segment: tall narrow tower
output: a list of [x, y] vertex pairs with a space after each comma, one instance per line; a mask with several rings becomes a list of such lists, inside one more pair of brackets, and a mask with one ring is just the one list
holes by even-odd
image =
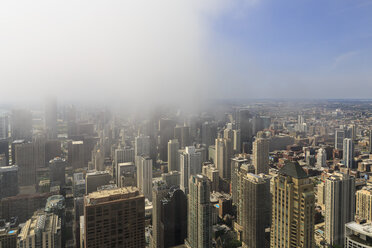
[[269, 140], [264, 138], [257, 138], [253, 143], [253, 164], [255, 167], [256, 172], [254, 173], [258, 174], [263, 173], [268, 174], [269, 170], [269, 165], [268, 167], [269, 161]]

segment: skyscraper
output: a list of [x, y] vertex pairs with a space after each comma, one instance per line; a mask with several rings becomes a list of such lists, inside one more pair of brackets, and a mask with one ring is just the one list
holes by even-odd
[[18, 167], [14, 165], [12, 166], [6, 166], [0, 167], [0, 199], [11, 196], [13, 196], [17, 195], [19, 191], [18, 184]]
[[268, 187], [271, 181], [266, 181], [263, 177], [250, 173], [242, 173], [239, 177], [239, 181], [241, 193], [239, 199], [238, 209], [239, 209], [238, 213], [242, 221], [242, 241], [244, 247], [257, 248], [265, 247], [265, 224], [266, 224], [264, 220], [269, 213], [266, 210], [267, 207], [266, 202], [269, 201], [270, 187]]
[[367, 187], [363, 187], [363, 189], [357, 191], [356, 194], [356, 215], [359, 219], [363, 220], [363, 219], [369, 222], [372, 222], [372, 187], [368, 186]]
[[231, 179], [231, 165], [230, 161], [233, 155], [231, 139], [219, 138], [215, 140], [215, 164], [220, 173], [220, 177], [224, 179]]
[[34, 152], [34, 147], [33, 143], [25, 143], [21, 144], [17, 144], [15, 147], [15, 164], [18, 165], [18, 180], [19, 186], [28, 186], [35, 185], [36, 183], [36, 168], [34, 158], [35, 153]]
[[0, 140], [5, 139], [9, 138], [8, 137], [9, 128], [8, 127], [9, 123], [8, 122], [8, 116], [3, 114], [4, 115], [0, 115]]
[[213, 145], [215, 141], [217, 134], [217, 128], [215, 123], [209, 122], [203, 122], [201, 130], [202, 144], [205, 144], [207, 148], [211, 145]]
[[170, 188], [167, 185], [164, 181], [158, 181], [160, 182], [156, 182], [152, 190], [152, 202], [153, 206], [152, 215], [152, 226], [153, 224], [152, 233], [152, 238], [150, 242], [152, 242], [150, 244], [152, 248], [160, 248], [164, 247], [164, 236], [163, 229], [161, 229], [161, 211], [162, 213], [161, 205], [161, 201], [169, 191]]
[[241, 151], [241, 131], [239, 130], [233, 130], [233, 146], [234, 154], [239, 154]]
[[372, 128], [369, 132], [369, 151], [371, 155], [372, 153]]
[[180, 158], [178, 150], [179, 150], [179, 143], [177, 139], [172, 139], [174, 140], [169, 140], [168, 145], [168, 171], [180, 171], [180, 167], [179, 164]]
[[191, 146], [187, 147], [184, 152], [180, 154], [180, 163], [181, 177], [180, 188], [186, 193], [184, 194], [188, 194], [188, 190], [189, 180], [190, 176], [196, 174], [201, 173], [202, 164], [201, 163], [201, 155], [198, 151], [197, 153], [195, 147]]
[[32, 135], [32, 115], [30, 111], [26, 110], [18, 109], [16, 109], [12, 111], [11, 122], [11, 134], [12, 140], [17, 140], [24, 139], [28, 141], [31, 141]]
[[289, 247], [294, 248], [301, 247], [303, 248], [314, 247], [314, 209], [315, 205], [314, 188], [312, 181], [308, 177], [306, 173], [299, 164], [290, 162], [285, 164], [279, 171], [279, 174], [272, 179], [272, 214], [271, 235], [270, 244], [272, 248], [281, 247]]
[[252, 153], [253, 157], [253, 165], [255, 166], [256, 172], [254, 173], [258, 174], [263, 173], [268, 174], [269, 170], [269, 140], [264, 138], [257, 138], [253, 143], [253, 149]]
[[84, 239], [85, 247], [111, 247], [134, 248], [145, 247], [145, 203], [144, 196], [139, 193], [138, 189], [131, 187], [120, 188], [104, 190], [92, 193], [84, 197]]
[[147, 156], [138, 156], [136, 157], [137, 177], [137, 186], [142, 194], [151, 201], [152, 197], [152, 172], [153, 162], [151, 158]]
[[327, 165], [326, 163], [327, 157], [326, 150], [324, 148], [320, 148], [318, 151], [317, 156], [317, 162], [316, 167], [321, 168], [326, 166]]
[[191, 144], [190, 127], [186, 126], [176, 126], [174, 129], [174, 138], [178, 140], [181, 148], [185, 148], [186, 146], [190, 146]]
[[57, 117], [58, 113], [57, 106], [57, 102], [55, 98], [51, 98], [46, 100], [44, 110], [44, 128], [46, 132], [49, 139], [53, 139], [57, 138], [58, 133], [57, 126]]
[[336, 129], [335, 132], [335, 149], [340, 150], [344, 149], [343, 148], [343, 141], [345, 137], [345, 130], [343, 129]]
[[238, 181], [238, 174], [240, 170], [241, 165], [249, 161], [248, 160], [248, 159], [241, 157], [235, 157], [231, 159], [231, 185], [232, 199], [234, 204], [237, 204], [238, 202], [238, 191], [237, 187]]
[[327, 244], [332, 245], [338, 245], [343, 247], [344, 241], [344, 234], [345, 224], [351, 221], [353, 221], [355, 212], [355, 178], [346, 174], [336, 173], [325, 180], [325, 190], [326, 194], [325, 203], [325, 236]]
[[148, 136], [142, 135], [135, 137], [135, 156], [150, 156], [150, 137]]
[[211, 247], [212, 234], [211, 230], [212, 224], [211, 215], [210, 196], [210, 192], [208, 179], [204, 176], [198, 174], [190, 177], [189, 184], [188, 207], [188, 227], [187, 238], [185, 241], [186, 246], [192, 248], [204, 248]]
[[354, 154], [354, 147], [352, 139], [348, 138], [345, 138], [343, 141], [343, 160], [346, 168], [352, 169], [353, 168]]
[[166, 161], [167, 159], [167, 147], [168, 141], [174, 138], [174, 129], [176, 125], [176, 123], [174, 120], [166, 119], [160, 119], [159, 122], [159, 134], [160, 138], [159, 143], [159, 157], [162, 161]]

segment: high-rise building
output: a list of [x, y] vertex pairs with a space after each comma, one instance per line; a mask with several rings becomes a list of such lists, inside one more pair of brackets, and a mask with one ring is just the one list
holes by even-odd
[[352, 169], [353, 168], [354, 154], [354, 147], [352, 139], [348, 138], [345, 138], [343, 141], [343, 160], [346, 168]]
[[152, 226], [153, 224], [152, 235], [151, 244], [150, 244], [152, 248], [160, 248], [164, 247], [164, 233], [162, 232], [161, 225], [161, 211], [162, 213], [161, 205], [161, 201], [169, 191], [170, 188], [168, 186], [164, 181], [158, 181], [160, 182], [156, 182], [152, 190], [152, 202], [153, 206], [152, 215]]
[[98, 191], [85, 196], [84, 203], [84, 218], [83, 220], [84, 232], [83, 236], [85, 247], [113, 247], [138, 248], [145, 247], [145, 203], [144, 196], [140, 194], [138, 189], [131, 187], [125, 187]]
[[57, 108], [57, 102], [55, 98], [50, 98], [46, 100], [44, 110], [44, 128], [46, 132], [49, 139], [53, 139], [57, 138], [58, 133], [57, 124], [58, 111]]
[[163, 173], [161, 176], [163, 181], [166, 182], [167, 185], [171, 187], [174, 186], [180, 187], [180, 179], [181, 175], [179, 171], [170, 171], [167, 173]]
[[231, 159], [231, 185], [232, 199], [234, 204], [237, 204], [238, 200], [238, 192], [237, 188], [238, 182], [238, 174], [240, 170], [241, 165], [248, 162], [248, 159], [241, 157], [235, 157]]
[[253, 143], [253, 149], [252, 153], [253, 157], [253, 164], [255, 167], [256, 172], [254, 173], [258, 174], [263, 173], [268, 174], [269, 170], [269, 140], [264, 138], [257, 138]]
[[4, 115], [0, 115], [0, 140], [7, 139], [9, 135], [9, 129], [8, 116], [3, 114]]
[[324, 148], [320, 148], [319, 150], [318, 148], [317, 157], [317, 162], [316, 167], [320, 168], [325, 167], [326, 167], [327, 163], [326, 165], [327, 155], [326, 150]]
[[184, 194], [188, 194], [188, 190], [189, 180], [190, 176], [196, 174], [201, 173], [201, 155], [198, 151], [197, 153], [195, 147], [191, 146], [187, 147], [186, 147], [185, 151], [180, 154], [180, 163], [181, 177], [180, 188], [186, 193]]
[[371, 155], [372, 153], [372, 128], [369, 132], [369, 151]]
[[19, 144], [15, 146], [15, 164], [18, 165], [18, 180], [19, 186], [28, 186], [35, 185], [36, 183], [36, 168], [34, 158], [35, 153], [34, 152], [34, 147], [33, 143], [22, 143], [24, 144]]
[[12, 166], [6, 166], [0, 167], [0, 199], [5, 198], [3, 197], [8, 197], [17, 195], [19, 191], [18, 184], [18, 167], [14, 165]]
[[345, 130], [343, 129], [336, 129], [335, 132], [335, 149], [340, 150], [344, 149], [343, 148], [343, 141], [345, 137]]
[[68, 143], [68, 161], [70, 166], [74, 169], [80, 168], [87, 167], [87, 164], [85, 164], [85, 146], [84, 141], [72, 141]]
[[17, 140], [24, 139], [28, 141], [31, 141], [32, 137], [32, 115], [30, 111], [26, 110], [18, 109], [14, 109], [16, 110], [12, 110], [11, 123], [11, 134], [12, 140]]
[[266, 226], [264, 221], [266, 217], [270, 216], [267, 210], [266, 202], [271, 200], [269, 199], [270, 191], [270, 181], [265, 179], [261, 176], [250, 173], [239, 175], [240, 193], [238, 208], [238, 213], [242, 221], [242, 231], [243, 229], [242, 237], [243, 247], [249, 247], [256, 248], [265, 247], [265, 230]]
[[210, 186], [211, 192], [215, 191], [215, 192], [219, 191], [219, 172], [217, 168], [212, 164], [206, 164], [208, 165], [203, 165], [202, 170], [202, 174], [208, 178], [210, 180], [211, 184]]
[[241, 131], [239, 130], [233, 130], [233, 146], [234, 154], [239, 154], [241, 151]]
[[273, 178], [271, 186], [272, 200], [272, 215], [271, 232], [270, 245], [272, 248], [281, 247], [291, 247], [295, 248], [300, 247], [314, 247], [314, 209], [315, 205], [314, 188], [312, 181], [308, 177], [306, 173], [298, 163], [288, 162], [279, 171], [278, 175]]
[[174, 138], [178, 140], [181, 148], [185, 148], [186, 146], [190, 146], [191, 144], [191, 138], [190, 131], [190, 127], [186, 126], [176, 126], [174, 129]]
[[252, 136], [252, 126], [251, 119], [252, 117], [248, 109], [242, 109], [242, 108], [236, 110], [235, 115], [236, 129], [240, 129], [241, 131], [241, 140], [242, 144], [248, 144], [251, 142]]
[[231, 163], [230, 161], [233, 155], [233, 151], [231, 139], [219, 138], [215, 140], [215, 163], [216, 167], [219, 171], [220, 176], [221, 178], [230, 180], [231, 178]]
[[173, 120], [167, 119], [160, 119], [159, 122], [159, 148], [159, 157], [162, 161], [166, 161], [168, 157], [167, 154], [167, 147], [168, 141], [174, 138], [174, 129], [177, 123]]
[[120, 187], [134, 186], [135, 187], [137, 186], [136, 167], [134, 163], [132, 162], [129, 162], [125, 163], [119, 163], [117, 168], [116, 183], [117, 186]]
[[212, 233], [212, 227], [211, 210], [209, 180], [205, 176], [199, 175], [191, 175], [189, 182], [188, 209], [188, 227], [187, 238], [185, 241], [186, 246], [190, 248], [198, 248], [211, 247]]
[[369, 223], [360, 223], [356, 222], [352, 221], [354, 222], [350, 222], [345, 225], [345, 244], [344, 248], [371, 248], [372, 246], [372, 223], [368, 222]]
[[148, 136], [142, 135], [135, 137], [135, 156], [150, 156], [150, 137]]
[[214, 144], [217, 137], [217, 127], [215, 123], [209, 122], [204, 122], [202, 125], [201, 132], [201, 136], [202, 144], [205, 144], [207, 148], [208, 147]]
[[169, 140], [168, 145], [168, 171], [180, 171], [179, 160], [180, 160], [179, 151], [178, 153], [179, 147], [179, 143], [177, 139], [172, 139], [174, 140]]
[[355, 217], [359, 219], [369, 221], [367, 222], [372, 222], [372, 187], [370, 186], [366, 186], [356, 192], [356, 213]]
[[49, 175], [51, 183], [55, 183], [57, 182], [60, 184], [58, 185], [64, 186], [65, 184], [65, 169], [67, 166], [67, 162], [63, 159], [59, 157], [57, 157], [55, 158], [49, 162]]
[[97, 191], [99, 186], [100, 187], [106, 185], [107, 185], [110, 183], [111, 177], [110, 173], [107, 171], [97, 171], [93, 172], [90, 172], [86, 174], [86, 180], [85, 178], [86, 184], [86, 194], [88, 194]]
[[[0, 154], [3, 154], [5, 157], [5, 164], [8, 165], [9, 165], [10, 156], [9, 151], [9, 143], [8, 139], [4, 139], [0, 140]], [[13, 163], [14, 165], [14, 160]]]
[[152, 197], [152, 172], [153, 162], [151, 158], [147, 156], [138, 156], [136, 157], [137, 177], [137, 186], [142, 194], [151, 201]]
[[135, 151], [133, 148], [127, 147], [123, 147], [125, 148], [121, 148], [115, 149], [114, 156], [114, 160], [116, 165], [120, 163], [135, 162]]
[[349, 222], [354, 220], [355, 208], [355, 178], [346, 174], [336, 173], [325, 180], [325, 190], [326, 194], [325, 201], [325, 237], [327, 244], [332, 246], [337, 245], [343, 247], [344, 243], [344, 236], [345, 224]]
[[27, 221], [20, 232], [18, 236], [18, 248], [42, 248], [46, 247], [57, 248], [61, 248], [62, 241], [61, 240], [62, 227], [61, 226], [61, 219], [56, 215], [52, 213], [45, 213], [42, 211], [38, 211]]

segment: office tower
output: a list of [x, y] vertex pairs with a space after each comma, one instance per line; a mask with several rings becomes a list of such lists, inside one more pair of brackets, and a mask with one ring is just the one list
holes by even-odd
[[139, 190], [133, 187], [120, 188], [98, 191], [85, 196], [84, 201], [83, 238], [85, 247], [107, 247], [138, 248], [145, 247], [145, 201], [144, 196], [140, 194]]
[[[9, 141], [7, 139], [3, 139], [1, 140], [0, 141], [0, 154], [4, 154], [5, 156], [5, 161], [6, 165], [9, 165], [9, 161], [10, 157], [9, 152]], [[14, 164], [14, 159], [13, 162]]]
[[70, 167], [71, 165], [73, 169], [75, 169], [87, 167], [87, 164], [85, 164], [85, 149], [84, 142], [82, 141], [70, 141], [68, 144], [68, 160]]
[[183, 191], [176, 187], [169, 187], [162, 184], [154, 187], [153, 192], [153, 229], [151, 247], [162, 247], [167, 248], [183, 244], [185, 239], [187, 236], [187, 198]]
[[217, 137], [217, 127], [215, 123], [209, 122], [204, 122], [202, 125], [201, 130], [201, 134], [202, 144], [205, 144], [207, 148], [208, 147], [214, 144], [215, 140]]
[[176, 126], [174, 129], [174, 139], [177, 139], [181, 148], [185, 148], [186, 146], [190, 146], [191, 144], [190, 127], [186, 126]]
[[317, 158], [317, 162], [316, 167], [319, 168], [326, 167], [327, 163], [326, 165], [327, 156], [326, 151], [324, 148], [320, 148], [319, 150], [318, 148]]
[[315, 202], [313, 182], [308, 177], [306, 173], [299, 164], [290, 162], [285, 164], [279, 171], [277, 176], [272, 179], [271, 189], [272, 197], [272, 219], [270, 244], [272, 248], [281, 247], [301, 247], [305, 248], [310, 247], [314, 247], [314, 212]]
[[372, 187], [368, 186], [364, 187], [356, 192], [356, 219], [365, 220], [369, 222], [372, 222]]
[[12, 110], [11, 123], [11, 134], [12, 140], [17, 140], [24, 139], [28, 141], [31, 141], [32, 137], [32, 115], [30, 111], [26, 110], [19, 109], [17, 110]]
[[50, 163], [48, 162], [56, 157], [60, 157], [62, 153], [61, 145], [61, 141], [57, 140], [47, 140], [45, 143], [45, 157], [46, 163]]
[[174, 140], [169, 140], [168, 145], [168, 171], [180, 171], [179, 161], [180, 159], [178, 149], [179, 151], [179, 143], [177, 139], [172, 139]]
[[[234, 140], [233, 139], [233, 131], [231, 127], [231, 125], [228, 125], [228, 127], [224, 129], [223, 134], [223, 138], [228, 139]], [[232, 123], [228, 123], [230, 124]]]
[[238, 216], [239, 214], [242, 221], [242, 231], [243, 229], [242, 237], [243, 247], [249, 247], [256, 248], [265, 247], [265, 218], [266, 218], [265, 214], [268, 214], [266, 210], [266, 201], [270, 201], [269, 197], [270, 191], [270, 187], [266, 186], [270, 184], [270, 182], [259, 176], [251, 173], [241, 173], [238, 179], [240, 187], [240, 194], [238, 208]]
[[252, 134], [252, 125], [250, 121], [251, 117], [251, 115], [248, 109], [237, 109], [235, 113], [236, 129], [240, 129], [241, 131], [241, 140], [242, 144], [247, 143], [249, 144], [251, 142]]
[[231, 185], [232, 199], [234, 204], [236, 204], [238, 201], [238, 191], [237, 187], [238, 181], [238, 174], [240, 170], [241, 165], [248, 162], [248, 159], [241, 157], [235, 157], [231, 159]]
[[3, 197], [8, 197], [17, 195], [19, 191], [18, 184], [18, 167], [14, 165], [12, 166], [6, 166], [0, 167], [0, 199], [5, 198]]
[[189, 185], [188, 206], [188, 227], [187, 238], [185, 241], [186, 246], [192, 248], [198, 248], [211, 247], [212, 233], [212, 227], [211, 212], [209, 180], [205, 176], [199, 175], [192, 175], [189, 180]]
[[42, 211], [38, 211], [27, 221], [20, 232], [18, 236], [18, 248], [42, 248], [46, 247], [57, 248], [61, 248], [62, 241], [61, 238], [61, 234], [62, 230], [61, 225], [61, 219], [57, 215], [50, 213], [45, 213]]
[[109, 184], [111, 179], [112, 179], [110, 173], [107, 171], [96, 171], [94, 172], [90, 172], [86, 174], [86, 179], [85, 177], [86, 185], [86, 194], [88, 194], [97, 191], [97, 188]]
[[45, 147], [46, 140], [45, 135], [41, 134], [38, 134], [33, 137], [33, 141], [32, 141], [34, 148], [34, 159], [35, 167], [38, 168], [44, 168], [47, 166], [49, 161], [46, 161], [45, 150], [46, 145]]
[[136, 167], [134, 163], [132, 162], [128, 162], [126, 163], [119, 163], [117, 167], [116, 180], [116, 185], [119, 187], [123, 187], [132, 186], [136, 187], [137, 186]]
[[320, 182], [317, 186], [317, 204], [322, 207], [323, 210], [325, 207], [325, 196], [326, 198], [325, 189], [325, 184], [324, 182]]
[[360, 223], [356, 222], [352, 221], [354, 222], [350, 222], [345, 225], [345, 248], [371, 248], [372, 246], [372, 223]]
[[354, 154], [354, 147], [352, 139], [346, 138], [345, 138], [343, 142], [343, 159], [345, 167], [348, 168], [352, 169], [353, 168]]
[[74, 173], [73, 176], [73, 196], [76, 197], [81, 197], [85, 194], [86, 190], [86, 181], [83, 173]]
[[127, 147], [123, 147], [125, 148], [121, 148], [115, 149], [114, 156], [114, 160], [116, 165], [120, 163], [135, 162], [135, 151], [133, 148]]
[[217, 192], [219, 191], [219, 172], [217, 168], [212, 164], [206, 164], [208, 165], [203, 165], [202, 170], [202, 174], [208, 178], [210, 180], [211, 184], [210, 187], [212, 193], [214, 191]]
[[47, 134], [48, 139], [56, 139], [58, 134], [57, 123], [57, 117], [58, 113], [57, 106], [57, 102], [55, 98], [50, 98], [46, 100], [44, 110], [44, 128]]
[[189, 180], [190, 176], [196, 174], [201, 173], [201, 155], [198, 151], [197, 153], [195, 147], [191, 146], [187, 147], [186, 147], [185, 151], [180, 154], [180, 163], [181, 177], [180, 188], [186, 193], [184, 194], [188, 194], [188, 190]]
[[148, 136], [140, 135], [135, 138], [134, 153], [135, 156], [150, 156], [150, 137]]
[[219, 138], [215, 140], [215, 163], [216, 167], [219, 171], [220, 177], [224, 179], [228, 179], [228, 181], [231, 177], [231, 165], [230, 160], [233, 156], [232, 145], [231, 139]]
[[334, 245], [338, 245], [343, 247], [344, 243], [344, 234], [345, 224], [349, 222], [354, 220], [355, 208], [355, 178], [346, 174], [339, 173], [335, 173], [335, 174], [327, 178], [325, 182], [326, 201], [325, 202], [325, 237], [327, 244], [334, 246]]
[[9, 135], [8, 132], [9, 134], [9, 129], [8, 116], [3, 114], [1, 115], [0, 116], [0, 140], [7, 139]]
[[372, 128], [369, 132], [369, 151], [371, 155], [372, 153]]
[[180, 187], [180, 183], [181, 173], [179, 171], [171, 171], [167, 173], [163, 173], [161, 176], [163, 181], [166, 182], [167, 185], [171, 187], [174, 186]]
[[18, 226], [18, 221], [16, 217], [10, 220], [10, 222], [6, 222], [6, 220], [2, 219], [0, 219], [0, 247], [3, 248], [16, 248], [17, 246]]
[[335, 149], [340, 150], [344, 149], [343, 148], [343, 141], [345, 137], [345, 130], [343, 129], [336, 129], [335, 132]]
[[168, 141], [174, 138], [174, 129], [177, 123], [173, 120], [167, 119], [160, 119], [159, 122], [159, 151], [159, 157], [162, 161], [166, 161], [168, 157], [167, 154], [167, 147]]
[[36, 183], [36, 168], [34, 160], [34, 145], [31, 143], [26, 143], [22, 144], [19, 144], [15, 146], [15, 164], [18, 165], [18, 180], [19, 186], [28, 186], [35, 185]]
[[233, 148], [234, 154], [239, 154], [241, 151], [241, 134], [240, 130], [233, 130]]
[[65, 184], [65, 169], [67, 166], [67, 162], [63, 159], [59, 157], [57, 157], [55, 158], [49, 162], [49, 175], [51, 183], [57, 183], [61, 186], [64, 186]]
[[137, 177], [137, 186], [142, 194], [151, 201], [152, 197], [152, 172], [153, 162], [151, 158], [147, 156], [138, 156], [136, 157]]
[[152, 213], [152, 223], [153, 227], [151, 243], [151, 247], [154, 248], [160, 248], [164, 247], [164, 233], [162, 233], [161, 226], [161, 201], [169, 191], [170, 188], [167, 185], [164, 181], [158, 181], [160, 182], [156, 182], [152, 190], [152, 202], [153, 206]]
[[255, 174], [258, 174], [263, 173], [268, 174], [269, 170], [269, 140], [264, 138], [257, 138], [253, 143], [253, 149], [252, 153], [253, 157], [253, 166], [254, 164], [256, 170]]

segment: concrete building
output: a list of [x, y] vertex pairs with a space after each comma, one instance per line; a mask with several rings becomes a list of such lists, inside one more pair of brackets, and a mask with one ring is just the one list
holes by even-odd
[[87, 167], [87, 164], [85, 164], [85, 150], [84, 141], [70, 141], [68, 144], [68, 159], [69, 165], [73, 167], [73, 169], [75, 169]]
[[314, 247], [315, 243], [314, 238], [314, 209], [315, 205], [314, 188], [312, 181], [308, 177], [306, 173], [299, 164], [290, 162], [285, 164], [279, 171], [277, 176], [272, 179], [271, 189], [272, 197], [272, 219], [270, 244], [272, 248], [281, 247], [291, 247], [295, 248], [300, 247], [307, 248]]
[[180, 154], [180, 163], [181, 177], [180, 188], [186, 193], [184, 194], [188, 194], [188, 190], [189, 180], [190, 176], [196, 174], [201, 173], [201, 154], [197, 152], [196, 151], [195, 147], [191, 146], [187, 147], [184, 152]]
[[221, 178], [230, 180], [231, 178], [231, 163], [230, 161], [233, 155], [233, 150], [232, 143], [231, 139], [219, 138], [215, 140], [215, 159], [214, 164], [215, 162], [216, 167], [219, 171], [219, 174]]
[[57, 138], [58, 132], [57, 119], [58, 113], [57, 102], [55, 98], [50, 98], [45, 101], [44, 110], [44, 130], [46, 131], [48, 139], [53, 139]]
[[206, 164], [208, 165], [203, 165], [202, 170], [202, 174], [208, 178], [210, 180], [211, 184], [210, 186], [211, 192], [216, 191], [216, 192], [219, 191], [219, 172], [217, 168], [212, 164]]
[[343, 129], [336, 129], [335, 132], [335, 149], [340, 150], [344, 149], [343, 148], [343, 141], [345, 138], [345, 130]]
[[178, 140], [180, 148], [184, 148], [191, 145], [191, 138], [190, 131], [190, 127], [186, 126], [176, 126], [174, 129], [174, 138]]
[[116, 182], [118, 187], [125, 187], [132, 186], [136, 187], [137, 185], [136, 167], [134, 163], [132, 162], [128, 162], [126, 163], [119, 163], [118, 166], [118, 170]]
[[34, 147], [33, 143], [23, 143], [21, 144], [17, 144], [15, 147], [15, 164], [18, 165], [18, 182], [19, 186], [28, 186], [35, 185], [36, 183], [36, 171]]
[[248, 159], [243, 157], [235, 157], [231, 159], [231, 185], [232, 199], [234, 204], [237, 204], [238, 196], [237, 197], [238, 192], [237, 190], [238, 178], [238, 174], [240, 170], [241, 165], [248, 162]]
[[63, 159], [59, 157], [57, 157], [55, 158], [49, 162], [49, 175], [51, 183], [57, 183], [61, 186], [64, 186], [65, 184], [65, 169], [67, 166], [67, 162]]
[[318, 148], [317, 157], [317, 162], [316, 167], [319, 168], [326, 167], [327, 155], [326, 150], [324, 148], [320, 148], [319, 150]]
[[39, 211], [34, 214], [25, 224], [18, 235], [17, 248], [43, 248], [47, 247], [56, 248], [62, 248], [61, 233], [61, 219], [57, 215], [50, 213], [44, 213], [43, 211]]
[[145, 247], [145, 201], [144, 196], [140, 194], [139, 190], [133, 187], [125, 187], [99, 191], [91, 193], [84, 198], [83, 242], [85, 247], [94, 248], [108, 247], [136, 248]]
[[142, 135], [135, 137], [135, 153], [134, 151], [135, 156], [150, 156], [150, 137], [148, 136]]
[[355, 222], [350, 222], [346, 224], [345, 225], [345, 248], [371, 248], [372, 246], [372, 223], [366, 223], [362, 224]]
[[190, 192], [188, 196], [188, 227], [187, 238], [185, 241], [186, 246], [192, 248], [202, 248], [211, 247], [212, 235], [211, 231], [212, 226], [210, 196], [209, 180], [204, 176], [199, 174], [197, 175], [191, 175], [189, 182], [189, 190]]
[[343, 141], [343, 160], [345, 167], [351, 169], [353, 168], [354, 154], [354, 145], [352, 139], [348, 138], [345, 138]]
[[109, 184], [112, 178], [109, 172], [107, 171], [93, 171], [95, 172], [90, 172], [86, 174], [86, 179], [85, 177], [86, 185], [86, 192], [84, 193], [88, 194], [97, 191], [97, 188]]
[[159, 147], [158, 151], [159, 153], [159, 157], [162, 161], [166, 161], [168, 157], [167, 154], [167, 149], [168, 141], [174, 138], [174, 128], [176, 127], [176, 123], [174, 120], [166, 119], [160, 119], [159, 122]]
[[325, 190], [326, 194], [325, 201], [325, 236], [327, 244], [332, 245], [338, 245], [343, 247], [344, 243], [344, 238], [345, 224], [349, 222], [354, 220], [355, 208], [355, 178], [346, 174], [336, 173], [325, 180]]
[[178, 151], [180, 147], [180, 145], [177, 139], [172, 139], [174, 140], [169, 140], [168, 145], [168, 171], [180, 171], [180, 167], [179, 163], [180, 159], [179, 153]]
[[11, 120], [11, 136], [12, 140], [18, 140], [23, 139], [27, 141], [31, 141], [32, 137], [32, 114], [29, 110], [19, 109], [14, 109], [13, 111], [12, 109]]
[[254, 172], [257, 174], [263, 173], [268, 174], [269, 170], [269, 140], [264, 138], [257, 138], [253, 143], [253, 147], [252, 154], [253, 156], [252, 161], [256, 171]]
[[8, 166], [0, 167], [0, 199], [7, 197], [14, 196], [18, 194], [19, 193], [18, 180], [18, 167], [14, 165], [12, 166]]
[[163, 173], [161, 176], [163, 181], [166, 182], [167, 185], [171, 187], [174, 186], [180, 187], [180, 183], [181, 173], [177, 171], [171, 171], [167, 173]]
[[151, 158], [147, 156], [138, 156], [136, 157], [137, 177], [137, 186], [140, 191], [145, 197], [151, 201], [152, 197], [152, 172], [153, 162]]
[[359, 219], [369, 221], [367, 222], [372, 222], [372, 187], [370, 186], [366, 186], [368, 187], [364, 187], [356, 192], [356, 215], [355, 217]]
[[265, 179], [257, 175], [251, 173], [243, 174], [238, 178], [241, 192], [239, 197], [238, 212], [242, 221], [242, 231], [241, 240], [243, 243], [243, 247], [256, 248], [265, 247], [265, 221], [263, 221], [266, 217], [265, 215], [270, 214], [266, 210], [266, 201], [270, 201], [268, 197], [270, 193], [270, 188], [266, 185], [270, 185], [270, 181], [265, 181]]

